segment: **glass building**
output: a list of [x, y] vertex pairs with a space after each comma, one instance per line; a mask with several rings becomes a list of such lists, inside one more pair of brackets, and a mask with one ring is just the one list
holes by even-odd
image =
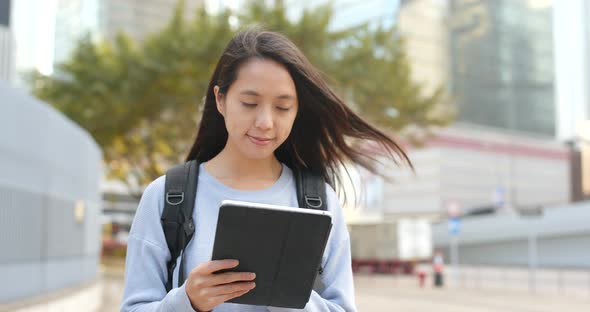
[[332, 29], [339, 29], [358, 25], [367, 22], [374, 25], [381, 24], [385, 26], [390, 26], [395, 23], [395, 19], [399, 8], [399, 0], [367, 0], [363, 1], [343, 0], [304, 0], [297, 3], [302, 7], [309, 9], [320, 4], [331, 3], [334, 9], [334, 18], [331, 25]]
[[58, 64], [67, 60], [77, 45], [80, 38], [87, 34], [97, 37], [100, 36], [98, 13], [99, 13], [99, 0], [58, 0], [57, 4], [55, 20], [54, 55], [54, 64]]
[[530, 0], [451, 0], [449, 4], [449, 26], [450, 86], [458, 107], [458, 121], [501, 128], [509, 130], [555, 136], [555, 121], [552, 22], [552, 10], [550, 1]]
[[[159, 31], [167, 25], [173, 15], [178, 0], [101, 0], [99, 12], [99, 26], [105, 39], [111, 40], [115, 38], [118, 32], [124, 32], [134, 39], [143, 40], [147, 34]], [[193, 18], [194, 12], [203, 5], [203, 0], [184, 0], [186, 17]]]

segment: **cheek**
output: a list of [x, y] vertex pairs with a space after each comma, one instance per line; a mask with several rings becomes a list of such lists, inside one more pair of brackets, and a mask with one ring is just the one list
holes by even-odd
[[226, 129], [230, 135], [240, 135], [246, 132], [248, 128], [250, 123], [248, 115], [238, 111], [233, 110], [227, 110], [225, 119]]
[[283, 120], [282, 121], [281, 134], [283, 140], [285, 140], [289, 135], [294, 125], [294, 121], [296, 116], [296, 114], [295, 114], [288, 116]]

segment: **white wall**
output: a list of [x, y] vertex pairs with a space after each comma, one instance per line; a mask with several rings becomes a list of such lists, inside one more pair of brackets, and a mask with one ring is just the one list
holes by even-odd
[[[429, 217], [435, 220], [447, 214], [447, 205], [452, 202], [457, 203], [465, 213], [474, 208], [493, 205], [501, 197], [505, 203], [504, 208], [562, 204], [570, 201], [570, 155], [567, 147], [551, 138], [535, 137], [507, 133], [482, 127], [467, 126], [456, 126], [435, 131], [436, 137], [429, 139], [424, 148], [408, 148], [408, 154], [415, 167], [415, 173], [408, 168], [389, 164], [379, 170], [391, 180], [384, 180], [376, 191], [381, 192], [382, 199], [374, 201], [372, 206], [362, 201], [353, 214], [349, 206], [347, 217], [349, 222], [373, 221], [398, 218], [402, 216], [416, 216]], [[499, 188], [503, 196], [495, 195]]]
[[547, 138], [539, 138], [471, 127], [453, 127], [439, 132], [445, 138], [433, 144], [441, 148], [441, 184], [443, 201], [454, 200], [466, 209], [473, 207], [494, 204], [496, 189], [500, 188], [506, 205], [520, 207], [525, 206], [563, 204], [570, 201], [570, 161], [568, 148], [557, 141]]
[[[19, 90], [15, 89], [0, 81], [0, 251], [0, 276], [11, 283], [0, 284], [0, 302], [26, 298], [80, 284], [96, 278], [100, 251], [100, 223], [101, 201], [99, 184], [102, 173], [102, 152], [89, 134], [46, 104]], [[76, 209], [77, 201], [83, 203], [82, 211]]]

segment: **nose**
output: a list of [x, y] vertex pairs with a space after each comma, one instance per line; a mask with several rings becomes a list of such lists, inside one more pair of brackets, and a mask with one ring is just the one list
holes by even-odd
[[262, 108], [258, 110], [255, 123], [255, 127], [264, 130], [272, 129], [273, 125], [273, 117], [271, 109], [270, 109], [266, 107], [262, 107]]

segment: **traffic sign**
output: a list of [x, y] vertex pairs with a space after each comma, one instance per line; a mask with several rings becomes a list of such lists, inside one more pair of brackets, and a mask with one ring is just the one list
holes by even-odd
[[448, 221], [448, 228], [449, 234], [453, 235], [457, 235], [460, 233], [460, 229], [461, 223], [460, 218], [455, 217], [453, 218], [449, 218]]

